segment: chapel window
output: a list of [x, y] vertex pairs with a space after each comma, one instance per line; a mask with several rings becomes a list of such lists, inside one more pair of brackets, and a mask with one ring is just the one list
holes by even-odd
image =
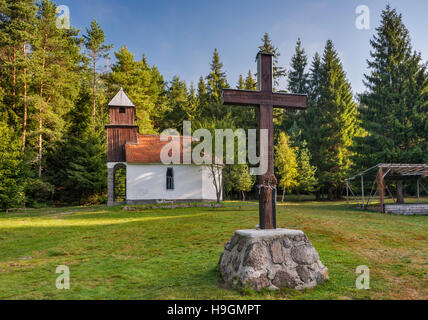
[[169, 168], [167, 169], [166, 182], [166, 186], [167, 190], [174, 190], [174, 179], [173, 168]]

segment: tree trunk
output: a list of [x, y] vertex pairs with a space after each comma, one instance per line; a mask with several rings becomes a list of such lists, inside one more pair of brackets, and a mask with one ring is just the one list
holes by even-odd
[[[39, 106], [39, 127], [38, 148], [38, 175], [40, 179], [42, 175], [42, 126], [43, 100], [43, 89], [44, 85], [43, 78], [40, 82], [40, 90], [39, 95], [40, 99]], [[46, 50], [47, 34], [45, 34], [45, 39], [44, 37], [45, 43], [44, 41], [45, 45], [43, 49], [43, 57], [42, 68], [43, 72], [45, 70], [46, 58]]]
[[217, 167], [217, 171], [219, 172], [218, 182], [217, 179], [217, 177], [215, 165], [211, 164], [210, 167], [211, 175], [212, 173], [213, 182], [216, 192], [217, 203], [220, 203], [221, 201], [222, 184], [221, 173], [221, 169], [220, 171]]
[[242, 201], [245, 201], [245, 191], [242, 191]]
[[42, 117], [43, 109], [42, 105], [43, 105], [42, 101], [43, 93], [43, 80], [40, 85], [40, 94], [39, 92], [40, 97], [39, 110], [39, 120], [38, 118], [39, 126], [38, 146], [38, 177], [41, 178], [42, 174]]
[[284, 202], [285, 193], [285, 189], [283, 189], [282, 198], [281, 202]]
[[12, 79], [13, 77], [12, 94], [13, 96], [12, 109], [15, 110], [16, 104], [16, 49], [14, 45], [13, 48], [13, 72]]
[[96, 55], [97, 54], [93, 53], [93, 101], [92, 120], [94, 125], [95, 125], [96, 109]]
[[331, 188], [328, 188], [328, 199], [329, 201], [333, 201], [334, 200], [333, 187], [329, 187]]
[[[27, 119], [28, 115], [27, 108], [27, 83], [26, 79], [27, 73], [27, 69], [28, 68], [24, 67], [24, 75], [23, 79], [24, 85], [24, 106], [23, 123], [22, 142], [22, 152], [25, 152], [26, 140]], [[23, 63], [26, 63], [27, 54], [26, 51], [26, 44], [25, 42], [23, 46], [24, 58], [25, 62]]]
[[342, 198], [342, 194], [343, 190], [339, 185], [336, 189], [336, 198], [337, 200], [341, 200]]
[[397, 204], [404, 204], [403, 187], [403, 180], [398, 180], [397, 183]]
[[316, 201], [321, 201], [321, 193], [319, 189], [318, 192], [317, 190], [315, 194], [316, 198]]

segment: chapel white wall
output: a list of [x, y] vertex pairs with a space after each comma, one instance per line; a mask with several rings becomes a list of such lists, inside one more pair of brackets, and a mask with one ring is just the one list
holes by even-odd
[[[208, 166], [204, 166], [202, 170], [202, 192], [204, 197], [207, 198], [217, 200], [216, 191], [213, 181], [213, 176], [209, 167]], [[221, 180], [223, 178], [222, 177], [221, 173], [219, 177], [217, 177], [217, 181]], [[221, 192], [221, 201], [223, 198], [223, 192]], [[219, 187], [220, 183], [218, 181], [217, 184]]]
[[[203, 166], [187, 165], [174, 165], [150, 164], [137, 164], [127, 163], [127, 200], [133, 201], [144, 200], [212, 200], [216, 199], [215, 189], [210, 187], [205, 183], [204, 178], [206, 170]], [[174, 174], [174, 190], [166, 190], [166, 176], [167, 168], [173, 168]]]

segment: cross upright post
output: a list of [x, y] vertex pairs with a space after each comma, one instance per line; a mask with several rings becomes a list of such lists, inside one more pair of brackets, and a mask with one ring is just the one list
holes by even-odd
[[268, 130], [268, 150], [267, 154], [263, 154], [263, 148], [260, 148], [260, 160], [267, 164], [267, 172], [259, 176], [260, 193], [259, 206], [259, 225], [261, 229], [276, 229], [276, 180], [274, 176], [274, 139], [273, 116], [273, 107], [305, 109], [307, 105], [307, 96], [299, 94], [273, 93], [273, 71], [272, 54], [259, 52], [257, 56], [258, 68], [258, 91], [226, 89], [223, 90], [223, 104], [229, 105], [254, 106], [258, 106], [258, 127], [259, 131], [258, 138], [260, 147], [262, 142], [261, 137], [260, 130]]

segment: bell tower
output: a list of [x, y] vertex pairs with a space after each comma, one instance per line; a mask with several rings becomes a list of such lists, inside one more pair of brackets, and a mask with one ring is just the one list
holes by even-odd
[[109, 108], [110, 122], [106, 127], [107, 131], [107, 156], [108, 178], [108, 205], [114, 205], [115, 201], [115, 196], [114, 192], [115, 186], [115, 172], [116, 168], [126, 166], [126, 152], [125, 147], [127, 143], [138, 144], [139, 127], [135, 125], [135, 106], [129, 98], [121, 88], [114, 98], [108, 103]]
[[122, 88], [119, 91], [109, 104], [110, 124], [106, 126], [107, 130], [107, 162], [126, 162], [125, 149], [126, 143], [138, 143], [138, 126], [135, 125], [135, 106], [125, 93]]

